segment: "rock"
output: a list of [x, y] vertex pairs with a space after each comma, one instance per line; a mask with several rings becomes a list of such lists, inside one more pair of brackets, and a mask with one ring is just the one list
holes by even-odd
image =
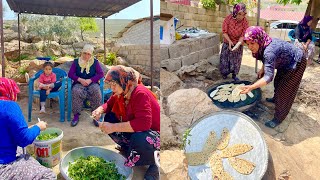
[[161, 68], [160, 71], [160, 77], [161, 75], [160, 83], [161, 91], [163, 96], [168, 96], [175, 91], [179, 89], [183, 86], [183, 82], [173, 73], [167, 71]]
[[55, 64], [56, 63], [62, 64], [66, 62], [72, 61], [75, 59], [73, 58], [68, 56], [66, 57], [61, 57], [55, 60]]
[[161, 143], [161, 149], [166, 149], [166, 147], [178, 144], [176, 142], [171, 123], [171, 119], [168, 117], [162, 112], [160, 114], [161, 120], [160, 127], [161, 131], [160, 135]]
[[161, 166], [160, 170], [161, 180], [187, 180], [188, 178], [187, 164], [184, 162], [186, 162], [186, 158], [182, 150], [165, 150], [160, 152], [161, 161], [160, 162]]
[[220, 63], [220, 56], [221, 55], [217, 54], [212, 56], [208, 58], [207, 57], [207, 61], [212, 65], [216, 67], [219, 67]]
[[[181, 138], [186, 129], [187, 129], [200, 118], [206, 115], [215, 111], [214, 107], [211, 100], [206, 93], [196, 88], [190, 89], [181, 89], [176, 91], [168, 96], [168, 102], [167, 104], [168, 116], [172, 121], [173, 129], [180, 139]], [[179, 140], [179, 144], [183, 141]]]
[[202, 81], [206, 79], [207, 78], [203, 76], [199, 76], [195, 78], [197, 79], [195, 80]]
[[128, 62], [123, 58], [119, 56], [118, 58], [117, 56], [117, 61], [116, 59], [117, 65], [129, 66]]

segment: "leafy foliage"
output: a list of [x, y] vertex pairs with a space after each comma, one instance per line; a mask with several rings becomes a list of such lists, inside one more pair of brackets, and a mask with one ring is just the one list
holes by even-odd
[[295, 4], [299, 5], [302, 1], [303, 0], [277, 0], [277, 3], [286, 5], [287, 4]]
[[69, 162], [68, 175], [74, 180], [88, 180], [92, 179], [107, 180], [122, 180], [126, 179], [126, 177], [118, 173], [116, 166], [114, 162], [108, 162], [101, 158], [102, 157], [91, 156], [85, 157], [87, 158], [81, 157], [78, 159], [73, 163]]
[[83, 33], [86, 32], [98, 32], [98, 27], [95, 19], [93, 18], [78, 18], [79, 26], [80, 24], [81, 37], [84, 42], [84, 40]]
[[214, 0], [201, 0], [201, 4], [202, 3], [204, 8], [207, 9], [211, 9], [215, 10], [216, 6], [216, 4]]
[[106, 57], [106, 60], [105, 64], [111, 66], [111, 65], [115, 65], [117, 63], [116, 60], [117, 54], [114, 52], [109, 52]]
[[189, 144], [190, 146], [190, 140], [188, 140], [188, 142], [187, 141], [188, 136], [192, 136], [190, 134], [191, 129], [187, 129], [183, 134], [183, 138], [182, 139], [183, 143], [181, 147], [181, 149], [184, 149], [187, 143], [188, 143]]
[[[22, 54], [21, 56], [20, 54], [20, 60], [29, 59], [34, 59], [34, 57], [31, 57], [31, 58], [27, 55], [26, 54]], [[19, 61], [19, 57], [12, 59], [13, 62], [18, 62]]]
[[36, 139], [41, 141], [45, 141], [48, 140], [53, 139], [59, 136], [58, 133], [52, 133], [50, 134], [40, 134], [39, 137], [38, 135]]

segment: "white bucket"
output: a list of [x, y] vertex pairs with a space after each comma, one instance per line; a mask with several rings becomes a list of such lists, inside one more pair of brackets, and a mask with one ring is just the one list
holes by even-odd
[[35, 139], [34, 143], [33, 141], [34, 147], [34, 151], [37, 161], [44, 166], [48, 167], [52, 167], [56, 165], [60, 162], [61, 157], [62, 141], [63, 136], [63, 132], [61, 129], [55, 128], [49, 128], [39, 134], [48, 134], [57, 133], [59, 136], [55, 138], [48, 140], [42, 141]]

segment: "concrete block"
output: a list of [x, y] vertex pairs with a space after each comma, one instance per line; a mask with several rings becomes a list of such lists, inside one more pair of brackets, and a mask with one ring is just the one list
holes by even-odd
[[220, 55], [218, 54], [216, 54], [212, 56], [208, 58], [207, 57], [207, 61], [212, 65], [216, 67], [219, 67], [220, 61]]
[[196, 27], [199, 27], [200, 25], [200, 21], [194, 21], [193, 23], [195, 24], [192, 26]]
[[191, 20], [193, 16], [193, 14], [189, 13], [184, 13], [184, 19], [187, 20]]
[[214, 22], [212, 23], [214, 28], [222, 28], [222, 24], [224, 23], [218, 22]]
[[218, 44], [215, 46], [214, 45], [213, 52], [215, 54], [219, 54], [220, 52], [220, 43]]
[[187, 66], [192, 65], [198, 62], [199, 60], [199, 52], [192, 52], [194, 53], [190, 53], [189, 55], [181, 57], [182, 66]]
[[190, 53], [199, 51], [200, 49], [200, 40], [197, 40], [190, 42], [189, 47], [190, 45]]
[[182, 67], [181, 64], [181, 58], [176, 58], [172, 59], [162, 60], [160, 64], [161, 68], [165, 68], [167, 70], [171, 72], [178, 70]]
[[209, 48], [204, 49], [200, 51], [199, 52], [199, 60], [205, 59], [209, 58], [209, 57], [214, 55], [214, 48], [213, 47], [209, 47]]
[[206, 9], [200, 8], [198, 8], [198, 14], [200, 14], [205, 15], [206, 13]]
[[170, 59], [175, 58], [177, 58], [181, 56], [184, 56], [190, 53], [189, 45], [186, 43], [178, 43], [171, 45], [169, 48], [169, 57]]
[[202, 29], [206, 29], [207, 27], [207, 22], [205, 21], [200, 21], [199, 25]]
[[165, 1], [160, 1], [160, 7], [166, 9], [167, 9], [167, 2]]
[[199, 39], [200, 43], [200, 49], [206, 49], [207, 48], [205, 43], [205, 39], [201, 38], [203, 39]]
[[207, 48], [212, 47], [217, 43], [212, 40], [214, 39], [213, 36], [212, 36], [210, 37], [209, 37], [205, 39], [205, 43]]
[[206, 13], [206, 15], [214, 15], [215, 13], [215, 11], [211, 10], [207, 10]]
[[213, 24], [215, 23], [212, 22], [207, 22], [206, 24], [208, 28], [214, 28]]
[[188, 12], [190, 13], [197, 14], [198, 12], [198, 8], [190, 6], [188, 6]]
[[214, 28], [207, 28], [207, 30], [211, 33], [215, 32], [214, 31]]
[[180, 12], [188, 12], [188, 6], [183, 5], [179, 5], [179, 7], [178, 7]]
[[206, 21], [207, 19], [207, 15], [200, 15], [200, 17], [199, 21]]
[[168, 11], [169, 10], [178, 11], [179, 9], [179, 5], [177, 4], [172, 3], [168, 3], [167, 6]]

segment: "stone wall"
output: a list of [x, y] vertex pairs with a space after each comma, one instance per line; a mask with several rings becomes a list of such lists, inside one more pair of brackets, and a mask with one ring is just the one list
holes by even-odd
[[207, 59], [215, 54], [218, 54], [220, 50], [219, 41], [219, 35], [213, 33], [205, 35], [195, 38], [190, 38], [184, 39], [177, 41], [170, 45], [161, 45], [160, 52], [161, 63], [161, 67], [166, 69], [171, 72], [178, 70], [183, 66], [189, 66], [194, 64], [198, 62], [203, 59]]
[[[160, 12], [163, 13], [171, 14], [179, 19], [180, 21], [177, 26], [183, 25], [182, 29], [190, 27], [198, 27], [202, 29], [208, 30], [210, 32], [221, 34], [222, 30], [222, 24], [225, 17], [229, 14], [224, 7], [220, 9], [225, 9], [220, 11], [207, 10], [203, 8], [194, 7], [190, 6], [183, 5], [171, 3], [170, 2], [160, 1]], [[260, 19], [260, 26], [264, 27], [267, 31], [268, 32], [269, 30], [268, 25], [268, 21], [264, 19]], [[256, 17], [248, 17], [247, 15], [247, 20], [249, 21], [249, 25], [256, 25]]]
[[[125, 44], [121, 44], [123, 45], [118, 45], [111, 50], [114, 52], [118, 52], [117, 54], [124, 58], [130, 65], [139, 65], [151, 67], [150, 56], [150, 45], [143, 45]], [[156, 43], [153, 47], [153, 58], [154, 67], [160, 68], [160, 47], [159, 43], [157, 46]]]
[[[144, 45], [146, 44], [150, 44], [150, 20], [143, 20], [143, 21], [136, 24], [131, 27], [125, 32], [123, 33], [122, 37], [117, 40], [117, 43], [122, 44], [140, 44]], [[159, 26], [159, 20], [155, 20], [153, 26], [154, 30], [153, 35], [153, 43], [156, 44], [160, 44], [159, 33], [160, 24]]]

